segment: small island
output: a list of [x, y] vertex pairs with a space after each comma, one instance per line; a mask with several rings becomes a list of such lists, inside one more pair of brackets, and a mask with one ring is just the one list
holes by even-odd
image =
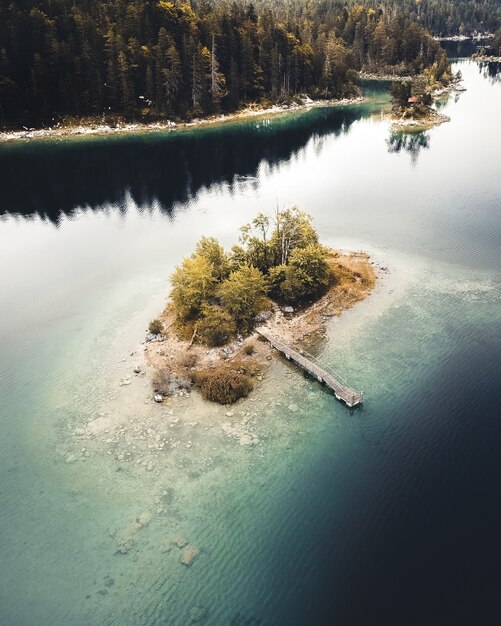
[[494, 33], [489, 46], [484, 46], [477, 52], [472, 56], [473, 59], [481, 63], [501, 63], [501, 27]]
[[393, 131], [420, 132], [449, 121], [449, 117], [440, 113], [432, 107], [434, 97], [440, 96], [453, 91], [465, 91], [460, 85], [462, 77], [459, 71], [452, 76], [445, 72], [439, 82], [434, 78], [433, 73], [424, 70], [422, 74], [406, 80], [398, 80], [394, 82], [391, 89], [392, 101], [392, 107], [391, 118]]
[[145, 348], [146, 361], [154, 367], [152, 386], [156, 401], [161, 402], [167, 397], [194, 387], [198, 389], [206, 400], [228, 405], [247, 396], [262, 381], [271, 358], [270, 348], [254, 330], [263, 325], [275, 336], [302, 351], [307, 348], [314, 351], [325, 336], [327, 321], [369, 294], [376, 282], [376, 274], [367, 254], [359, 252], [341, 252], [328, 249], [320, 244], [310, 216], [296, 208], [277, 211], [272, 217], [261, 213], [250, 223], [240, 228], [240, 242], [227, 253], [215, 238], [204, 237], [199, 241], [192, 256], [184, 259], [172, 274], [170, 299], [161, 316], [150, 323]]

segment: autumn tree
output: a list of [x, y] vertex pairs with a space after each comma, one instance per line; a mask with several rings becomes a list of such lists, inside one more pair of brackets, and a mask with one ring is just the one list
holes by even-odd
[[204, 343], [212, 347], [221, 346], [227, 342], [236, 331], [236, 323], [234, 318], [231, 314], [217, 306], [207, 306], [203, 308], [201, 320], [197, 323], [197, 333]]
[[195, 255], [202, 257], [209, 263], [212, 269], [212, 274], [215, 280], [219, 282], [227, 278], [230, 272], [230, 262], [224, 249], [214, 237], [202, 237], [197, 244], [195, 250]]
[[294, 304], [317, 297], [326, 289], [333, 277], [328, 263], [326, 250], [320, 245], [313, 243], [303, 247], [295, 248], [291, 253], [288, 264], [281, 264], [270, 269], [268, 278], [272, 297], [288, 304]]
[[290, 256], [293, 250], [298, 247], [304, 247], [309, 244], [313, 244], [318, 242], [318, 237], [316, 232], [311, 223], [312, 217], [306, 213], [301, 211], [296, 207], [280, 211], [278, 209], [273, 218], [273, 223], [274, 229], [270, 241], [270, 248], [273, 255], [274, 265], [287, 264]]
[[252, 326], [254, 318], [267, 304], [267, 284], [264, 276], [256, 267], [244, 266], [234, 272], [218, 287], [218, 296], [222, 306], [235, 320], [239, 329], [244, 332], [248, 332]]
[[196, 255], [184, 259], [180, 266], [175, 269], [171, 277], [172, 288], [170, 293], [176, 315], [177, 321], [182, 322], [194, 319], [201, 314], [203, 308], [215, 295], [217, 281], [214, 275], [214, 270], [213, 266], [207, 259], [200, 255]]

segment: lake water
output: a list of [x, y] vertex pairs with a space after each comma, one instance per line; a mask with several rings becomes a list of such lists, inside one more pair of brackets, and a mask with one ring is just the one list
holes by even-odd
[[[386, 97], [346, 108], [324, 109], [155, 136], [0, 145], [0, 559], [0, 623], [7, 626], [50, 625], [182, 625], [194, 623], [217, 625], [444, 625], [499, 624], [501, 473], [501, 87], [499, 69], [458, 60], [467, 91], [439, 104], [452, 122], [418, 135], [393, 135], [380, 114]], [[322, 358], [365, 394], [364, 410], [351, 413], [319, 386], [288, 365], [275, 361], [252, 401], [229, 410], [206, 405], [194, 394], [161, 407], [152, 404], [147, 377], [127, 378], [140, 358], [145, 327], [165, 304], [170, 271], [204, 234], [216, 236], [228, 247], [237, 241], [237, 229], [261, 211], [294, 205], [312, 214], [323, 244], [370, 252], [381, 269], [379, 285], [371, 297], [331, 323]], [[259, 442], [247, 449], [223, 433], [220, 423], [244, 419]], [[165, 549], [166, 542], [182, 534], [201, 552], [190, 568], [179, 563], [180, 548]], [[111, 419], [109, 431], [88, 439], [74, 433], [97, 418]], [[140, 530], [132, 524], [144, 512], [152, 519]], [[127, 555], [116, 551], [124, 538], [131, 539]], [[156, 436], [168, 439], [161, 451]]]

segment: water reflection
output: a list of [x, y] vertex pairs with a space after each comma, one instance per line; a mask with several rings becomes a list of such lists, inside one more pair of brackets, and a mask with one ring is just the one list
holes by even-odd
[[448, 57], [456, 59], [461, 58], [470, 57], [482, 47], [487, 44], [488, 40], [474, 40], [469, 39], [462, 41], [441, 41], [440, 44], [445, 50]]
[[391, 132], [390, 136], [387, 140], [388, 152], [393, 153], [398, 153], [405, 151], [410, 153], [412, 163], [416, 165], [421, 150], [430, 148], [430, 137], [428, 132], [407, 133], [399, 132]]
[[479, 65], [479, 70], [482, 76], [487, 79], [493, 84], [501, 82], [501, 63], [495, 62], [480, 62]]
[[124, 197], [129, 194], [139, 207], [147, 208], [159, 204], [162, 210], [171, 213], [174, 203], [187, 201], [203, 188], [215, 184], [226, 184], [231, 188], [244, 178], [255, 177], [262, 161], [271, 168], [297, 154], [313, 136], [339, 135], [347, 132], [352, 124], [367, 113], [367, 107], [361, 106], [338, 109], [316, 109], [295, 116], [256, 121], [175, 133], [161, 137], [151, 135], [103, 140], [67, 141], [0, 147], [0, 214], [37, 214], [56, 223], [61, 213], [70, 214], [77, 207], [97, 207], [112, 205], [122, 211]]

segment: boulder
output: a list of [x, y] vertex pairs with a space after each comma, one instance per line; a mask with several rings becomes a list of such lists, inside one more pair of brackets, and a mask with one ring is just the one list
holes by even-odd
[[200, 607], [196, 606], [191, 609], [189, 614], [190, 618], [193, 623], [200, 622], [207, 614], [207, 609]]
[[255, 322], [260, 323], [262, 323], [266, 321], [272, 316], [273, 312], [270, 310], [266, 310], [258, 313], [255, 317]]
[[142, 527], [147, 526], [150, 522], [152, 518], [151, 514], [147, 512], [143, 512], [136, 518], [136, 522], [139, 523]]
[[187, 545], [182, 551], [180, 557], [179, 562], [188, 567], [192, 565], [192, 564], [198, 557], [200, 553], [199, 549], [196, 547], [191, 545]]
[[188, 539], [183, 536], [179, 536], [175, 538], [174, 543], [178, 548], [183, 548], [188, 545]]
[[163, 541], [160, 546], [160, 552], [164, 553], [168, 553], [171, 552], [173, 545], [171, 541], [167, 540], [165, 541]]

